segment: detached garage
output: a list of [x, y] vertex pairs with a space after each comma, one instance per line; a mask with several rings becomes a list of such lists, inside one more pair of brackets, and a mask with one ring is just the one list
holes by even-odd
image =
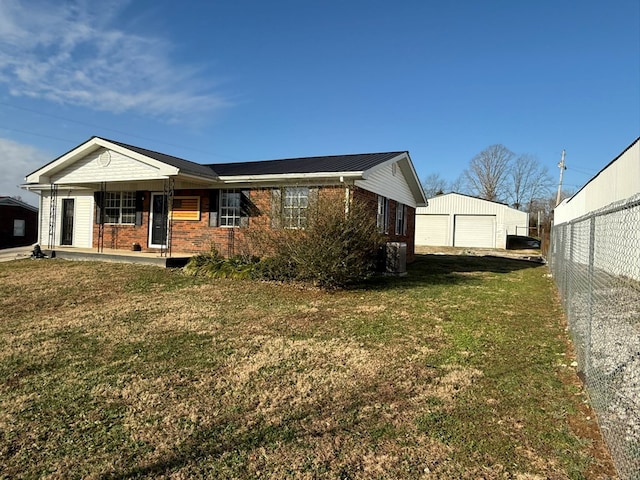
[[449, 193], [428, 199], [428, 206], [416, 208], [416, 246], [446, 246], [488, 248], [506, 248], [507, 235], [528, 235], [528, 214], [509, 207], [505, 204], [494, 202], [456, 193]]

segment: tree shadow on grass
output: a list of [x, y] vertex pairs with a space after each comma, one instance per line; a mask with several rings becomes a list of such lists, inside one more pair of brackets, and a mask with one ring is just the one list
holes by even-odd
[[407, 266], [407, 276], [379, 276], [370, 280], [358, 288], [367, 289], [378, 289], [382, 290], [398, 288], [404, 289], [429, 285], [473, 283], [480, 283], [482, 279], [472, 274], [490, 273], [505, 274], [524, 269], [541, 267], [540, 263], [531, 261], [493, 256], [449, 255], [431, 254], [415, 255], [415, 261]]

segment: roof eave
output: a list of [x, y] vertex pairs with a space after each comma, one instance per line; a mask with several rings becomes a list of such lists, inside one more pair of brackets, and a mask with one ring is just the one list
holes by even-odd
[[279, 174], [247, 175], [234, 175], [226, 176], [222, 175], [218, 177], [220, 181], [227, 184], [238, 183], [275, 183], [283, 181], [289, 183], [298, 180], [303, 181], [323, 179], [328, 180], [334, 180], [342, 182], [346, 179], [350, 180], [363, 179], [363, 172], [357, 172], [349, 171], [347, 172], [323, 172], [301, 173]]

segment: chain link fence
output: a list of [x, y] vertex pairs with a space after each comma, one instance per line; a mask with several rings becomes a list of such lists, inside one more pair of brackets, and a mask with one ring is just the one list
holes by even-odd
[[578, 372], [586, 385], [603, 433], [621, 478], [626, 479], [640, 479], [640, 194], [566, 223], [553, 227], [548, 258], [549, 264], [563, 303], [577, 355]]

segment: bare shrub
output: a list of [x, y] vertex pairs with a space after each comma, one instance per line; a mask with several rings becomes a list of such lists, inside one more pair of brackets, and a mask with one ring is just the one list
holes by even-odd
[[285, 280], [293, 279], [311, 282], [319, 286], [333, 288], [343, 287], [365, 279], [375, 271], [379, 249], [384, 240], [377, 227], [375, 216], [366, 202], [353, 198], [347, 204], [342, 199], [327, 195], [320, 195], [309, 203], [307, 224], [304, 229], [295, 229], [273, 228], [269, 230], [251, 232], [249, 236], [253, 244], [263, 252], [269, 252], [269, 258], [263, 260], [256, 270], [257, 275], [270, 279]]

